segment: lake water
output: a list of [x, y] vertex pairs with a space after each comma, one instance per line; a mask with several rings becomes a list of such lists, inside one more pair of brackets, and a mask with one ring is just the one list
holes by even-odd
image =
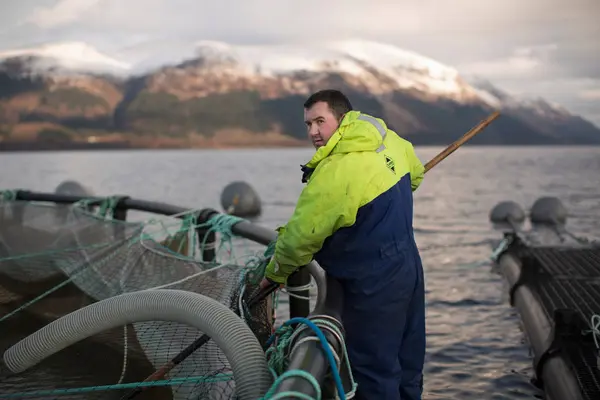
[[[540, 395], [529, 381], [532, 374], [530, 355], [516, 314], [507, 303], [506, 287], [501, 277], [491, 271], [490, 265], [474, 266], [489, 256], [500, 234], [492, 230], [488, 220], [489, 210], [500, 200], [515, 200], [527, 208], [540, 196], [558, 196], [570, 210], [568, 225], [572, 232], [583, 236], [599, 237], [600, 228], [600, 147], [545, 148], [541, 147], [469, 147], [460, 150], [429, 172], [415, 196], [415, 221], [416, 237], [426, 271], [428, 344], [425, 377], [424, 399], [532, 399]], [[245, 150], [146, 151], [17, 153], [0, 153], [0, 188], [11, 189], [18, 188], [52, 192], [63, 180], [74, 179], [93, 189], [99, 195], [126, 194], [136, 198], [160, 201], [193, 208], [204, 207], [219, 208], [220, 192], [227, 183], [236, 180], [248, 181], [260, 194], [265, 208], [258, 222], [271, 228], [284, 223], [291, 214], [302, 187], [299, 165], [307, 161], [312, 153], [310, 149]], [[432, 158], [442, 148], [422, 147], [416, 150], [423, 163]]]

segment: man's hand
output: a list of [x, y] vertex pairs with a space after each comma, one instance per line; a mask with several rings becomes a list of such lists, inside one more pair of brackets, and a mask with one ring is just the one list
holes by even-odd
[[[263, 278], [259, 285], [260, 289], [263, 289], [269, 286], [273, 285], [277, 285], [276, 283], [272, 282], [268, 279], [267, 278]], [[283, 287], [283, 285], [280, 285], [278, 286]]]

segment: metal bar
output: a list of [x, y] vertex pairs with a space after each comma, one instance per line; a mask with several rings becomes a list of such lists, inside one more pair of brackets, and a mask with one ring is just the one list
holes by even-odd
[[236, 234], [243, 237], [247, 239], [266, 246], [268, 245], [277, 238], [277, 231], [267, 228], [245, 220], [241, 222], [236, 224], [232, 227], [232, 231]]
[[[89, 197], [68, 195], [63, 194], [47, 193], [25, 191], [19, 190], [16, 194], [16, 199], [23, 201], [33, 201], [48, 202], [60, 204], [66, 204], [73, 203]], [[99, 197], [92, 197], [92, 199], [100, 201], [103, 199]]]
[[[289, 310], [290, 318], [301, 317], [307, 317], [310, 312], [310, 304], [309, 297], [310, 293], [309, 289], [301, 290], [294, 290], [298, 287], [307, 287], [310, 283], [310, 275], [308, 270], [304, 269], [300, 269], [288, 278], [287, 284], [289, 292], [293, 294], [289, 296]], [[294, 297], [296, 296], [302, 296], [300, 297]]]
[[[170, 215], [185, 213], [191, 209], [159, 202], [155, 202], [128, 198], [117, 204], [117, 209], [133, 210], [169, 216]], [[245, 220], [232, 226], [232, 231], [236, 234], [260, 244], [267, 245], [277, 237], [277, 232]], [[91, 197], [24, 191], [17, 191], [17, 200], [30, 201], [50, 202], [60, 204], [71, 204], [86, 199], [102, 201], [103, 197]], [[205, 219], [198, 222], [204, 222], [213, 215], [219, 212], [211, 209], [207, 209], [200, 212]], [[183, 216], [178, 217], [183, 219]]]

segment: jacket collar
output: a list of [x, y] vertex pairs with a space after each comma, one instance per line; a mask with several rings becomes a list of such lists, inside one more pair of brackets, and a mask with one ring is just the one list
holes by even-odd
[[[318, 148], [311, 160], [304, 165], [301, 165], [302, 174], [302, 182], [305, 183], [309, 181], [311, 175], [318, 165], [325, 159], [331, 155], [367, 151], [374, 151], [381, 147], [384, 139], [376, 126], [368, 121], [374, 118], [356, 111], [351, 111], [346, 113], [338, 127], [325, 146]], [[376, 120], [385, 130], [387, 128], [381, 119]], [[363, 118], [360, 118], [362, 114]]]

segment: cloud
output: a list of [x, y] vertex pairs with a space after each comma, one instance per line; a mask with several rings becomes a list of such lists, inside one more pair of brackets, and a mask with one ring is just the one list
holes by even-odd
[[[596, 88], [598, 89], [589, 89], [580, 91], [578, 94], [581, 99], [595, 101], [599, 101], [600, 103], [600, 88]], [[600, 85], [600, 80], [599, 82], [599, 87]]]
[[261, 41], [267, 37], [271, 40], [313, 40], [359, 35], [367, 38], [397, 42], [418, 40], [422, 42], [453, 41], [455, 50], [462, 45], [465, 51], [469, 51], [471, 43], [477, 43], [478, 51], [483, 47], [493, 49], [511, 48], [524, 38], [536, 42], [541, 38], [548, 40], [548, 32], [552, 29], [560, 31], [565, 24], [575, 33], [594, 23], [592, 8], [600, 9], [595, 0], [572, 0], [567, 4], [562, 0], [505, 0], [501, 3], [493, 4], [479, 0], [456, 0], [452, 2], [442, 2], [434, 0], [375, 1], [367, 0], [305, 0], [298, 2], [271, 0], [223, 0], [217, 1], [195, 0], [61, 0], [30, 12], [26, 17], [28, 21], [47, 28], [64, 26], [68, 22], [73, 22], [81, 28], [145, 32], [152, 31], [160, 35], [194, 34], [203, 39], [228, 39], [234, 41]]
[[[483, 77], [507, 92], [520, 97], [540, 97], [564, 106], [572, 112], [579, 114], [583, 116], [600, 127], [600, 75], [598, 71], [597, 63], [591, 63], [586, 58], [593, 54], [585, 53], [580, 53], [580, 63], [564, 63], [560, 60], [565, 57], [562, 46], [554, 43], [545, 45], [517, 47], [509, 56], [482, 61], [478, 61], [457, 66], [460, 72], [466, 76]], [[566, 53], [574, 53], [572, 46]]]
[[510, 56], [504, 58], [500, 58], [484, 61], [475, 62], [463, 65], [459, 65], [458, 68], [463, 74], [477, 75], [500, 78], [530, 76], [534, 74], [547, 73], [550, 67], [549, 62], [552, 58], [552, 54], [559, 48], [556, 44], [547, 44], [538, 46], [522, 47], [516, 48]]
[[85, 17], [85, 13], [89, 11], [101, 2], [101, 0], [61, 0], [52, 6], [48, 7], [39, 7], [34, 9], [25, 22], [31, 23], [41, 28], [53, 28], [73, 22], [82, 17]]
[[570, 102], [563, 105], [578, 112], [593, 103], [595, 86], [578, 87], [582, 79], [600, 79], [600, 0], [505, 0], [498, 2], [475, 0], [399, 0], [393, 1], [353, 0], [306, 0], [300, 1], [260, 0], [21, 0], [6, 2], [0, 14], [0, 50], [10, 49], [58, 41], [84, 41], [113, 56], [132, 46], [172, 42], [174, 48], [182, 48], [199, 40], [219, 40], [237, 44], [259, 44], [305, 42], [356, 37], [388, 43], [411, 50], [458, 68], [461, 73], [475, 73], [497, 83], [533, 95], [560, 97]]

